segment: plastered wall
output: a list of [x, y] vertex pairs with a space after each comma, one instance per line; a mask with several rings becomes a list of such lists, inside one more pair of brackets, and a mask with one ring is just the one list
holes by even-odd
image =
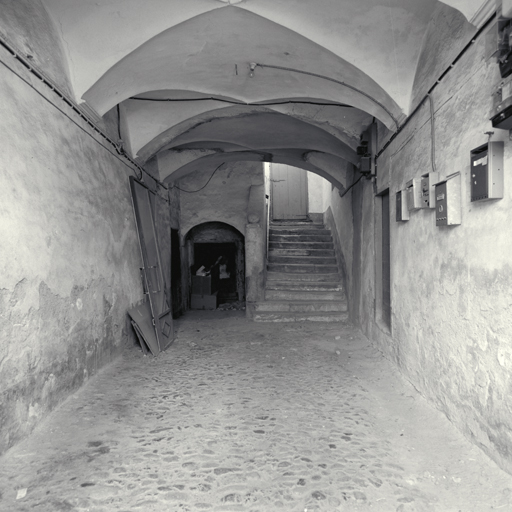
[[44, 7], [40, 0], [0, 0], [0, 35], [5, 38], [27, 57], [29, 61], [37, 66], [65, 92], [72, 93], [69, 79], [69, 71], [65, 60], [60, 38], [55, 29], [55, 23]]
[[[33, 86], [35, 90], [4, 67], [0, 75], [0, 139], [3, 143], [0, 164], [0, 334], [0, 454], [28, 434], [54, 407], [121, 352], [122, 345], [133, 340], [126, 310], [142, 297], [139, 273], [140, 257], [130, 196], [128, 176], [133, 172], [98, 142], [87, 126], [75, 118], [71, 110], [4, 51], [0, 49], [0, 57]], [[75, 125], [44, 98], [54, 102], [80, 125]]]
[[184, 237], [191, 228], [204, 222], [224, 222], [234, 227], [244, 234], [247, 221], [247, 210], [251, 185], [260, 185], [264, 184], [263, 169], [263, 164], [259, 162], [230, 162], [225, 164], [211, 177], [214, 170], [208, 171], [198, 171], [180, 180], [178, 186], [181, 190], [192, 191], [198, 191], [192, 193], [180, 192], [181, 216], [181, 233]]
[[[492, 129], [490, 122], [491, 92], [501, 78], [494, 59], [489, 58], [488, 41], [496, 36], [492, 33], [480, 37], [434, 90], [436, 166], [443, 176], [461, 172], [462, 225], [453, 227], [436, 227], [434, 210], [412, 211], [408, 222], [395, 223], [395, 194], [410, 179], [431, 171], [431, 128], [429, 102], [425, 102], [411, 121], [378, 159], [378, 193], [389, 188], [391, 209], [391, 279], [392, 323], [390, 332], [376, 320], [378, 264], [375, 245], [378, 240], [379, 202], [372, 184], [363, 180], [353, 192], [354, 242], [354, 288], [352, 300], [357, 305], [355, 315], [367, 335], [372, 338], [422, 394], [446, 414], [463, 433], [508, 471], [512, 471], [512, 261], [512, 178], [512, 146], [508, 132]], [[470, 150], [486, 142], [490, 130], [494, 131], [493, 140], [505, 140], [505, 197], [498, 201], [470, 203]], [[417, 85], [423, 89], [425, 81], [435, 82], [437, 70], [432, 64], [435, 60], [450, 61], [468, 27], [456, 12], [446, 7], [437, 10], [429, 37], [445, 42], [443, 46], [427, 39], [419, 64]], [[423, 66], [433, 70], [426, 76]]]

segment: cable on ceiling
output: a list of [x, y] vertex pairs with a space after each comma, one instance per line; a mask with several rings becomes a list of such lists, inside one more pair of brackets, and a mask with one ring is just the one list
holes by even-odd
[[115, 149], [115, 153], [111, 151], [109, 147], [103, 144], [88, 131], [56, 104], [39, 91], [34, 85], [11, 67], [1, 58], [0, 63], [31, 88], [46, 101], [65, 116], [69, 120], [101, 146], [134, 172], [133, 166], [140, 171], [140, 177], [135, 173], [138, 179], [143, 180], [143, 173], [153, 180], [164, 189], [168, 190], [164, 183], [154, 177], [139, 164], [128, 155], [121, 146], [115, 142], [105, 133], [96, 124], [80, 107], [75, 101], [64, 92], [48, 77], [25, 57], [19, 50], [15, 49], [14, 45], [7, 40], [3, 34], [0, 34], [0, 45], [4, 48], [32, 74], [69, 106], [85, 123], [104, 139]]
[[388, 108], [369, 94], [345, 82], [323, 75], [298, 69], [280, 66], [264, 64], [260, 63], [256, 63], [256, 66], [263, 68], [268, 68], [294, 72], [322, 79], [336, 83], [352, 90], [364, 96], [369, 99], [374, 103], [384, 110], [391, 118], [394, 122], [398, 131], [400, 127], [399, 122]]
[[204, 101], [216, 101], [234, 105], [253, 106], [268, 106], [288, 104], [304, 104], [322, 106], [329, 106], [349, 108], [353, 108], [353, 106], [348, 104], [324, 102], [305, 101], [297, 100], [289, 100], [278, 102], [261, 103], [247, 102], [239, 102], [212, 97], [190, 98], [184, 99], [162, 98], [163, 99], [153, 98], [129, 97], [130, 100], [140, 101], [163, 102], [181, 102]]
[[191, 191], [182, 189], [176, 185], [173, 185], [173, 188], [175, 188], [182, 192], [189, 193], [196, 193], [204, 189], [209, 183], [212, 179], [215, 174], [225, 162], [223, 162], [215, 169], [211, 175], [206, 183], [200, 188], [196, 190]]
[[122, 146], [123, 140], [122, 142], [121, 125], [121, 119], [120, 104], [117, 104], [117, 112], [118, 130], [119, 146], [123, 147]]
[[435, 115], [433, 99], [431, 94], [429, 92], [428, 97], [430, 105], [430, 110], [431, 132], [431, 159], [432, 171], [436, 173], [436, 169], [435, 142]]

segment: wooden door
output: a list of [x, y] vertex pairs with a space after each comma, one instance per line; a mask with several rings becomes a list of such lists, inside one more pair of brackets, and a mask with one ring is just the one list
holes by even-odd
[[382, 197], [382, 316], [384, 321], [388, 327], [391, 327], [391, 266], [390, 235], [390, 211], [389, 190]]
[[[144, 287], [149, 299], [149, 307], [155, 332], [156, 344], [148, 337], [146, 342], [154, 356], [165, 349], [174, 341], [174, 333], [170, 299], [167, 294], [162, 268], [161, 260], [156, 231], [150, 195], [154, 194], [145, 185], [130, 176], [130, 184], [143, 264], [142, 273]], [[137, 317], [131, 317], [138, 321]]]
[[270, 164], [272, 220], [306, 220], [308, 215], [307, 171], [283, 164]]

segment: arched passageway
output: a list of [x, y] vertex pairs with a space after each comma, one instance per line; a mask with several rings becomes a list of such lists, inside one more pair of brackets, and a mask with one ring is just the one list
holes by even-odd
[[[505, 177], [503, 189], [482, 201], [470, 191], [475, 185], [469, 155], [476, 148], [499, 149], [493, 155], [504, 155], [498, 173], [512, 165], [507, 121], [512, 97], [507, 67], [512, 56], [508, 35], [512, 17], [510, 2], [493, 0], [17, 0], [0, 2], [0, 139], [4, 142], [0, 160], [0, 239], [6, 257], [0, 260], [0, 454], [20, 443], [66, 398], [126, 350], [130, 353], [135, 336], [127, 314], [144, 297], [139, 268], [142, 266], [127, 175], [136, 175], [157, 199], [152, 205], [168, 269], [175, 277], [173, 296], [189, 298], [190, 267], [183, 239], [194, 225], [224, 221], [245, 237], [245, 297], [257, 307], [263, 296], [276, 297], [284, 291], [294, 299], [310, 284], [285, 283], [287, 271], [273, 285], [277, 290], [264, 288], [269, 269], [265, 244], [268, 229], [263, 166], [266, 163], [294, 166], [324, 177], [329, 183], [319, 214], [332, 232], [334, 249], [320, 256], [319, 247], [275, 247], [274, 261], [308, 277], [321, 268], [317, 259], [303, 267], [290, 257], [321, 258], [330, 270], [337, 264], [343, 267], [350, 319], [428, 400], [501, 467], [512, 473], [511, 239], [502, 228], [512, 223], [512, 194]], [[267, 415], [245, 407], [254, 388], [229, 396], [250, 418], [239, 416], [239, 425], [254, 435], [250, 441], [278, 439], [286, 452], [298, 433], [280, 437], [284, 429], [310, 424], [301, 438], [322, 455], [317, 461], [294, 445], [287, 460], [268, 460], [261, 464], [282, 486], [273, 504], [285, 508], [303, 488], [318, 507], [337, 506], [328, 484], [320, 490], [315, 482], [350, 482], [351, 500], [398, 490], [390, 499], [394, 509], [430, 508], [430, 481], [444, 488], [444, 479], [424, 467], [415, 480], [392, 457], [405, 447], [363, 429], [354, 443], [352, 429], [328, 433], [336, 443], [319, 434], [324, 424], [315, 416], [321, 406], [326, 424], [343, 423], [348, 411], [337, 409], [341, 416], [329, 417], [329, 405], [339, 405], [342, 395], [309, 394], [309, 404], [286, 397], [299, 413], [303, 407], [310, 415], [289, 417], [281, 406], [267, 411], [276, 428], [268, 431], [253, 422]], [[106, 484], [96, 486], [113, 503], [128, 491], [144, 496], [133, 508], [151, 507], [156, 496], [209, 510], [204, 501], [187, 502], [156, 471], [141, 482], [105, 456], [116, 449], [109, 432], [134, 427], [127, 437], [148, 451], [134, 463], [146, 463], [166, 450], [161, 463], [176, 463], [175, 477], [192, 468], [227, 493], [213, 496], [219, 508], [238, 508], [240, 496], [227, 488], [242, 472], [207, 444], [195, 460], [180, 460], [192, 454], [168, 448], [179, 438], [170, 433], [163, 441], [159, 419], [167, 420], [162, 411], [188, 411], [188, 395], [184, 401], [169, 402], [167, 382], [194, 386], [199, 376], [189, 371], [199, 340], [185, 339], [183, 359], [137, 360], [141, 369], [165, 368], [153, 380], [127, 376], [118, 388], [150, 382], [142, 404], [158, 403], [142, 420], [128, 395], [113, 401], [111, 424], [100, 436], [51, 459], [100, 464]], [[309, 348], [292, 359], [293, 345], [272, 363], [250, 352], [261, 339], [240, 351], [247, 359], [276, 373], [276, 384], [288, 370], [304, 370], [307, 382], [328, 394], [333, 389], [314, 379], [323, 372]], [[99, 503], [73, 500], [78, 495], [75, 477], [65, 481], [73, 498], [60, 503], [55, 494], [39, 495], [21, 472], [15, 488], [8, 480], [9, 499], [24, 508], [25, 488], [31, 505], [52, 509], [93, 508]], [[507, 489], [498, 476], [492, 479], [500, 499], [488, 498], [494, 509], [512, 507]], [[436, 186], [454, 189], [455, 221], [450, 226], [441, 215], [448, 199]], [[278, 340], [299, 331], [298, 325], [252, 327], [266, 329]], [[377, 418], [380, 404], [361, 410], [363, 428], [389, 419]], [[458, 483], [458, 466], [444, 465], [450, 486], [471, 480], [471, 467]], [[233, 430], [221, 430], [232, 454], [244, 457]], [[429, 202], [396, 203], [423, 188]], [[389, 472], [366, 466], [375, 449]], [[341, 468], [323, 460], [335, 454], [348, 463]], [[324, 366], [338, 376], [334, 350]], [[256, 462], [261, 451], [249, 459], [250, 470], [260, 475]], [[92, 476], [80, 482], [81, 489], [96, 487]], [[314, 464], [305, 478], [298, 461]], [[140, 421], [155, 420], [148, 449], [148, 426]], [[190, 423], [186, 433], [204, 428], [200, 421]], [[198, 497], [199, 487], [175, 489]], [[489, 492], [476, 486], [475, 503]], [[180, 383], [167, 379], [184, 369]], [[215, 415], [208, 426], [219, 437]], [[297, 308], [297, 304], [271, 304], [275, 308]], [[252, 500], [259, 484], [243, 496]], [[346, 378], [358, 397], [358, 383]], [[37, 470], [46, 477], [48, 464]], [[83, 436], [96, 432], [82, 427]], [[290, 237], [310, 236], [296, 231]]]

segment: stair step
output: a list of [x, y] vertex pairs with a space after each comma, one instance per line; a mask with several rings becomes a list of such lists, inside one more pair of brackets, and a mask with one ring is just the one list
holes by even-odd
[[301, 222], [270, 222], [269, 227], [271, 229], [307, 229], [312, 230], [325, 229], [325, 225], [323, 223]]
[[331, 300], [338, 301], [344, 298], [343, 292], [339, 291], [324, 290], [318, 291], [290, 290], [277, 290], [265, 289], [265, 300], [282, 300], [301, 301], [299, 300], [308, 301], [316, 301], [314, 300], [327, 301]]
[[266, 290], [292, 290], [300, 291], [298, 290], [309, 291], [344, 291], [340, 282], [326, 282], [304, 281], [275, 281], [271, 280], [267, 281]]
[[311, 265], [336, 265], [336, 257], [310, 256], [277, 256], [269, 255], [269, 263], [284, 264]]
[[292, 223], [271, 223], [269, 235], [269, 248], [266, 279], [265, 300], [254, 304], [249, 309], [254, 320], [260, 322], [348, 322], [347, 303], [336, 261], [336, 255], [330, 230], [325, 228], [322, 224]]
[[284, 281], [288, 281], [296, 283], [302, 282], [321, 283], [325, 282], [332, 283], [337, 283], [341, 281], [338, 273], [332, 273], [318, 274], [296, 273], [273, 271], [267, 271], [267, 283], [278, 281], [282, 282]]
[[337, 301], [315, 301], [311, 302], [305, 301], [267, 301], [254, 304], [254, 311], [257, 312], [347, 312], [347, 302], [344, 300], [339, 300]]
[[270, 235], [279, 235], [283, 236], [294, 235], [309, 235], [318, 236], [316, 235], [330, 236], [331, 234], [329, 229], [314, 229], [316, 230], [308, 229], [303, 229], [297, 228], [293, 229], [283, 228], [275, 229], [277, 228], [270, 227], [269, 232]]
[[285, 250], [292, 250], [296, 249], [303, 250], [333, 250], [334, 246], [333, 241], [327, 242], [287, 242], [269, 241], [269, 249], [272, 250], [282, 249]]
[[339, 270], [336, 265], [325, 265], [317, 264], [319, 265], [307, 264], [285, 264], [273, 263], [269, 262], [268, 265], [268, 271], [279, 272], [301, 273], [330, 274], [335, 273]]
[[308, 321], [327, 322], [342, 322], [346, 323], [348, 320], [348, 313], [344, 312], [255, 312], [253, 319], [258, 322], [273, 322], [277, 323], [282, 322], [304, 322]]
[[285, 235], [269, 234], [269, 242], [332, 242], [332, 238], [331, 235], [316, 235], [312, 234], [298, 235]]
[[289, 250], [296, 251], [314, 251], [315, 253], [319, 253], [323, 250], [323, 253], [332, 253], [335, 249], [333, 241], [327, 242], [287, 242], [269, 241], [269, 251], [285, 251]]
[[288, 248], [271, 248], [269, 251], [269, 257], [278, 256], [302, 256], [325, 257], [335, 257], [335, 253], [334, 249], [318, 249], [296, 248], [292, 249]]

